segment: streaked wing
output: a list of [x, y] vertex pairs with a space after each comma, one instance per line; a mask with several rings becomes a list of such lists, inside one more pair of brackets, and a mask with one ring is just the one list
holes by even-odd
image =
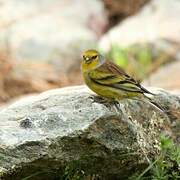
[[112, 63], [107, 61], [95, 70], [89, 73], [89, 76], [93, 81], [102, 85], [110, 86], [121, 90], [132, 92], [144, 93], [148, 93], [153, 94], [144, 88], [135, 80], [127, 74], [126, 74], [124, 70], [118, 66]]

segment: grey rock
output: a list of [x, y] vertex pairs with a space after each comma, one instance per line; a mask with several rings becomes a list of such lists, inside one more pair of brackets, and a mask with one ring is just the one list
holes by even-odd
[[3, 179], [19, 179], [30, 176], [34, 179], [54, 179], [57, 177], [62, 178], [70, 174], [81, 175], [85, 177], [94, 176], [104, 179], [126, 178], [136, 171], [148, 165], [148, 160], [154, 157], [159, 152], [159, 135], [163, 132], [171, 136], [177, 141], [179, 130], [178, 122], [180, 119], [180, 97], [171, 94], [162, 90], [152, 90], [155, 94], [154, 100], [159, 103], [168, 110], [168, 114], [163, 113], [148, 103], [136, 100], [125, 99], [119, 102], [118, 109], [110, 103], [106, 104], [99, 103], [94, 94], [83, 86], [76, 86], [48, 91], [36, 96], [25, 98], [16, 102], [0, 111], [0, 177]]

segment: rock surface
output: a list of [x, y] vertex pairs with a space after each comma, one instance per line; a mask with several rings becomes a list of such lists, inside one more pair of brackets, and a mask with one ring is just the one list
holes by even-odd
[[72, 177], [76, 175], [85, 177], [94, 176], [104, 179], [128, 178], [134, 171], [140, 171], [143, 167], [148, 165], [148, 160], [158, 153], [159, 147], [159, 135], [163, 132], [171, 136], [178, 141], [179, 126], [180, 114], [180, 97], [173, 95], [161, 90], [152, 91], [157, 94], [154, 99], [168, 110], [168, 116], [156, 109], [148, 103], [134, 100], [122, 100], [119, 105], [119, 110], [110, 104], [103, 104], [99, 103], [92, 93], [83, 86], [79, 86], [48, 91], [39, 95], [23, 99], [0, 111], [0, 178], [16, 180], [30, 176], [34, 179], [50, 180], [55, 178]]

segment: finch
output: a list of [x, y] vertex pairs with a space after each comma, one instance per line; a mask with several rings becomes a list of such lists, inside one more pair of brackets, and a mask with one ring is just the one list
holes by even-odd
[[127, 74], [122, 68], [115, 64], [111, 62], [106, 60], [98, 51], [94, 50], [88, 50], [83, 53], [81, 65], [81, 69], [83, 78], [86, 85], [93, 91], [97, 94], [110, 100], [114, 101], [118, 101], [122, 99], [127, 98], [133, 99], [133, 98], [137, 99], [137, 98], [141, 100], [143, 98], [147, 100], [154, 106], [155, 106], [162, 111], [164, 110], [156, 103], [151, 100], [146, 94], [155, 95], [143, 87], [140, 83]]

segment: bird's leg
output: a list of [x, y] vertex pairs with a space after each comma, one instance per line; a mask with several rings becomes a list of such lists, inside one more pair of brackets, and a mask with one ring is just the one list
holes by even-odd
[[102, 103], [103, 104], [108, 102], [109, 101], [105, 98], [101, 96], [96, 96], [94, 95], [89, 97], [94, 101], [92, 102]]
[[113, 101], [113, 105], [115, 106], [118, 111], [119, 109], [119, 102], [117, 101]]
[[113, 103], [113, 104], [116, 109], [116, 111], [117, 113], [122, 112], [121, 108], [120, 107], [120, 103], [117, 101], [115, 100], [111, 102]]
[[115, 110], [117, 113], [122, 112], [122, 111], [119, 105], [120, 105], [118, 101], [114, 99], [108, 99], [104, 97], [100, 96], [93, 96], [89, 97], [94, 100], [92, 101], [98, 103], [105, 105], [106, 107], [111, 109], [113, 105], [115, 108]]
[[114, 101], [111, 100], [101, 96], [94, 96], [94, 95], [90, 97], [93, 101], [94, 102], [99, 103], [104, 105], [108, 108], [111, 108], [111, 105]]

